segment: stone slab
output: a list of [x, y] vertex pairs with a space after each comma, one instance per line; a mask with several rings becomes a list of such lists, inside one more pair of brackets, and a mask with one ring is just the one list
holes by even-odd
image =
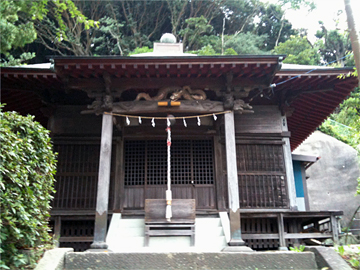
[[315, 260], [315, 255], [311, 252], [304, 252], [300, 253], [290, 252], [244, 252], [240, 253], [228, 252], [198, 253], [92, 253], [78, 253], [74, 252], [67, 254], [66, 258], [65, 269], [70, 270], [80, 270], [84, 269], [91, 270], [136, 269], [167, 269], [171, 270], [180, 269], [241, 269], [245, 270], [264, 269], [318, 269]]
[[65, 255], [69, 252], [74, 252], [73, 248], [57, 248], [50, 250], [46, 251], [44, 255], [39, 262], [36, 267], [35, 270], [60, 270], [64, 269]]
[[326, 269], [341, 270], [351, 270], [352, 268], [342, 259], [340, 255], [331, 248], [319, 246], [315, 246], [313, 247], [306, 247], [306, 250], [313, 252], [315, 256], [316, 262], [319, 268], [319, 269], [328, 268]]

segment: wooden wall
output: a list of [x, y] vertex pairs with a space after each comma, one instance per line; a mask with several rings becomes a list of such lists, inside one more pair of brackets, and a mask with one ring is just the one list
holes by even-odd
[[[235, 114], [235, 130], [236, 142], [237, 164], [239, 187], [240, 207], [249, 209], [264, 208], [288, 208], [289, 204], [286, 180], [286, 174], [283, 147], [282, 134], [282, 118], [279, 110], [277, 106], [254, 106], [254, 114]], [[222, 151], [223, 160], [225, 160], [225, 142], [222, 138]], [[223, 161], [223, 166], [224, 174], [226, 174], [226, 165]], [[225, 188], [222, 195], [225, 199], [227, 190]], [[222, 137], [225, 133], [221, 130]]]
[[[288, 199], [282, 137], [282, 121], [280, 112], [276, 106], [255, 106], [253, 114], [235, 115], [236, 144], [240, 199], [241, 208], [288, 208]], [[59, 154], [58, 170], [56, 187], [57, 191], [53, 203], [53, 210], [95, 210], [101, 124], [101, 117], [93, 115], [81, 115], [80, 111], [85, 108], [64, 106], [57, 109], [50, 122], [55, 144], [55, 149]], [[173, 171], [178, 175], [173, 175], [173, 198], [197, 198], [197, 209], [222, 210], [227, 209], [227, 188], [224, 137], [222, 121], [222, 116], [215, 122], [210, 122], [199, 127], [195, 119], [187, 122], [188, 127], [184, 127], [182, 121], [178, 120], [172, 131], [174, 144]], [[157, 122], [156, 128], [151, 127], [150, 121], [143, 121], [142, 125], [125, 127], [120, 131], [114, 128], [113, 157], [109, 207], [116, 210], [127, 209], [143, 209], [144, 198], [164, 198], [166, 186], [164, 175], [166, 162], [165, 147], [162, 152], [158, 146], [153, 146], [154, 153], [150, 154], [150, 148], [140, 149], [136, 155], [126, 156], [126, 141], [133, 141], [144, 142], [150, 138], [166, 142], [165, 123]], [[134, 159], [131, 166], [142, 166], [142, 161], [145, 157], [150, 160], [141, 169], [136, 167], [127, 169], [139, 172], [147, 166], [154, 166], [152, 170], [145, 168], [154, 175], [139, 176], [133, 173], [125, 175], [125, 166], [130, 159]], [[207, 175], [204, 170], [209, 170], [209, 164], [200, 164], [205, 156], [211, 157], [212, 170], [208, 180], [196, 182], [203, 175]], [[196, 148], [198, 143], [212, 144], [201, 150]], [[211, 152], [205, 154], [205, 148]], [[129, 149], [130, 152], [137, 150]]]

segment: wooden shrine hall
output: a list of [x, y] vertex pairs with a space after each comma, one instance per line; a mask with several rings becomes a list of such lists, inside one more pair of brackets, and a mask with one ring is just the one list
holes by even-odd
[[[140, 248], [186, 246], [195, 250], [209, 249], [220, 250], [229, 246], [246, 246], [255, 250], [286, 248], [313, 239], [338, 238], [337, 218], [342, 211], [312, 211], [306, 202], [300, 205], [295, 184], [293, 161], [291, 152], [319, 126], [351, 92], [358, 83], [355, 77], [339, 78], [339, 75], [351, 72], [351, 68], [312, 67], [282, 64], [283, 55], [195, 56], [182, 53], [182, 44], [170, 44], [154, 43], [154, 54], [128, 57], [54, 57], [49, 65], [35, 65], [1, 68], [2, 103], [6, 103], [5, 110], [15, 110], [22, 114], [31, 114], [50, 131], [58, 158], [56, 193], [52, 204], [51, 219], [55, 235], [59, 236], [60, 246], [84, 250], [91, 248], [122, 251]], [[303, 166], [317, 160], [297, 158]], [[306, 180], [302, 187], [306, 192]]]

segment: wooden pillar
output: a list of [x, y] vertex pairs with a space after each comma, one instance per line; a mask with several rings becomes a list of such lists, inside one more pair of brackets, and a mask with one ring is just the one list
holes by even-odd
[[288, 250], [287, 247], [285, 239], [285, 231], [283, 215], [282, 213], [279, 213], [277, 218], [278, 224], [279, 243], [279, 250]]
[[[290, 139], [288, 138], [283, 138], [283, 143], [284, 141], [283, 148], [285, 165], [286, 173], [287, 188], [289, 200], [289, 206], [291, 210], [298, 210], [296, 202], [296, 192], [295, 185], [294, 172], [292, 162], [292, 157], [290, 143]], [[282, 116], [282, 130], [286, 132], [287, 130], [288, 132], [287, 121], [286, 116]]]
[[238, 177], [237, 165], [236, 148], [235, 133], [234, 116], [234, 112], [224, 114], [225, 124], [225, 135], [226, 157], [227, 170], [228, 192], [229, 207], [230, 229], [230, 239], [229, 246], [244, 246], [245, 242], [242, 240], [241, 233], [240, 208], [239, 194]]
[[105, 241], [106, 237], [107, 224], [108, 212], [109, 190], [110, 180], [111, 158], [112, 142], [113, 124], [112, 115], [108, 114], [103, 114], [102, 119], [101, 147], [100, 152], [99, 170], [98, 179], [97, 199], [96, 210], [95, 222], [94, 237], [94, 241], [91, 245], [91, 249], [106, 249], [107, 245]]
[[331, 223], [331, 227], [333, 239], [335, 245], [338, 245], [339, 243], [339, 235], [338, 226], [338, 222], [335, 215], [333, 214], [332, 213], [330, 217]]
[[54, 222], [54, 231], [55, 239], [58, 239], [58, 242], [57, 240], [55, 245], [57, 249], [58, 248], [60, 247], [61, 226], [61, 216], [56, 216]]

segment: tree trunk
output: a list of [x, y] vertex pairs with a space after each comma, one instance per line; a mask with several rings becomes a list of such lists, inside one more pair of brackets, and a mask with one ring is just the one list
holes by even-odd
[[360, 52], [359, 35], [357, 31], [356, 30], [355, 23], [350, 2], [350, 0], [344, 0], [346, 13], [347, 15], [348, 26], [350, 33], [351, 42], [354, 55], [355, 62], [358, 74], [359, 86], [360, 88]]

